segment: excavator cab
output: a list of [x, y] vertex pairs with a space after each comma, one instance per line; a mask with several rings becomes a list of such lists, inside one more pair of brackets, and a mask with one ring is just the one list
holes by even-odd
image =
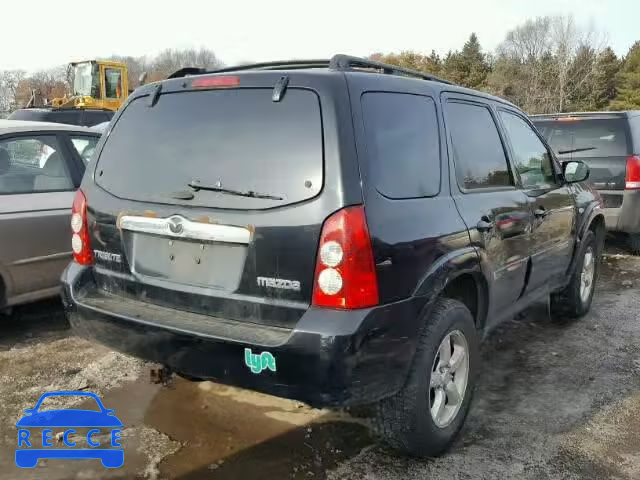
[[86, 108], [116, 111], [124, 102], [128, 95], [128, 74], [126, 64], [119, 62], [91, 60], [87, 61], [71, 63], [69, 67], [73, 69], [73, 79], [74, 77], [72, 96], [53, 99], [51, 105], [56, 108]]

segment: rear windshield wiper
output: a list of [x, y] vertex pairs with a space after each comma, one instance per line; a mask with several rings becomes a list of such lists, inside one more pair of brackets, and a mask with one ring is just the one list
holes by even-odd
[[597, 148], [595, 147], [581, 147], [583, 148], [579, 148], [568, 150], [560, 150], [559, 149], [558, 154], [562, 155], [565, 154], [581, 152], [586, 151], [594, 150]]
[[225, 188], [220, 186], [216, 186], [204, 185], [195, 179], [187, 184], [196, 192], [201, 190], [206, 191], [210, 191], [233, 195], [253, 198], [277, 200], [283, 200], [283, 197], [258, 192], [249, 190], [250, 191], [242, 191]]

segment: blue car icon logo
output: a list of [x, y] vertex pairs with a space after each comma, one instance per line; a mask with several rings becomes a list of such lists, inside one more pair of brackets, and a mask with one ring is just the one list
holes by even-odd
[[[96, 393], [77, 391], [57, 391], [43, 394], [33, 409], [26, 409], [25, 414], [16, 424], [18, 431], [18, 447], [15, 453], [15, 461], [17, 466], [23, 468], [32, 468], [36, 466], [39, 459], [100, 459], [104, 467], [111, 468], [120, 468], [124, 462], [124, 452], [120, 443], [122, 422], [114, 415], [114, 410], [105, 408]], [[93, 398], [99, 407], [100, 411], [76, 409], [65, 409], [38, 411], [46, 397], [77, 396]], [[75, 448], [78, 441], [72, 441], [72, 435], [78, 436], [75, 428], [90, 428], [86, 435], [86, 443], [91, 448]], [[54, 448], [53, 428], [64, 428], [62, 442], [65, 448]], [[104, 442], [104, 434], [110, 429], [108, 447], [104, 449], [100, 442]], [[32, 428], [42, 429], [41, 436], [30, 430]]]

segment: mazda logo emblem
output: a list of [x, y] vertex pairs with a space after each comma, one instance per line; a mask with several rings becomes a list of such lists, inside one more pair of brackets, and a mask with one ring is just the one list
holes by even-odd
[[173, 219], [169, 221], [169, 229], [172, 233], [176, 234], [180, 234], [183, 230], [183, 225], [178, 221]]

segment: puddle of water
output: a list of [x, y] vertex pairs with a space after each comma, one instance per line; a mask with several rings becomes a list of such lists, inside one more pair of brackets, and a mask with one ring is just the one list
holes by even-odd
[[324, 478], [326, 470], [335, 467], [338, 462], [355, 455], [372, 441], [365, 426], [352, 421], [346, 421], [330, 412], [312, 409], [296, 402], [208, 383], [200, 384], [178, 380], [172, 389], [163, 389], [152, 401], [145, 416], [145, 423], [182, 444], [182, 448], [163, 462], [160, 467], [161, 476], [186, 480], [205, 478], [225, 479], [248, 478]]

